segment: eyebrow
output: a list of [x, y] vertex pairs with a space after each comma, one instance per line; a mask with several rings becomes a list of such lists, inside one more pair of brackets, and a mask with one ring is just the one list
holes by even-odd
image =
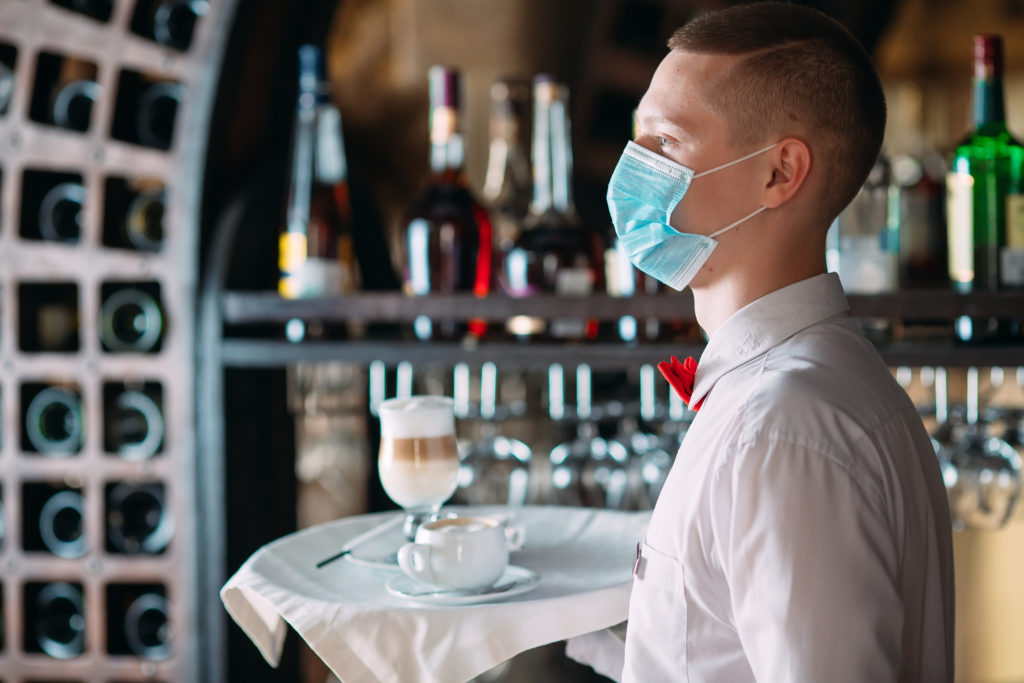
[[643, 121], [654, 124], [661, 124], [666, 125], [680, 132], [689, 137], [692, 137], [692, 134], [688, 128], [678, 122], [662, 116], [649, 116], [642, 119]]

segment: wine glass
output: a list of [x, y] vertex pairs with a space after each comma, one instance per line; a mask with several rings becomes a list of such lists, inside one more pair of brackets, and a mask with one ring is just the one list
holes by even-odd
[[437, 517], [441, 505], [448, 500], [456, 489], [460, 463], [455, 434], [454, 401], [449, 397], [412, 395], [383, 401], [378, 408], [381, 426], [380, 448], [378, 458], [378, 471], [385, 493], [406, 512], [404, 531], [407, 539], [412, 540], [419, 525]]

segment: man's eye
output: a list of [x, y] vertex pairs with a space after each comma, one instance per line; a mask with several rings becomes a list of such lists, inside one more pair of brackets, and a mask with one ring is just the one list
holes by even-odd
[[658, 144], [662, 147], [668, 146], [673, 143], [669, 138], [662, 136], [656, 136]]

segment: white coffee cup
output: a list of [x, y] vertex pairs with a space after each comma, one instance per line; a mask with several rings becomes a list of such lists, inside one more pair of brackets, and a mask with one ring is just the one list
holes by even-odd
[[522, 549], [526, 531], [520, 526], [508, 527], [500, 520], [480, 515], [442, 519], [421, 525], [417, 530], [414, 543], [407, 543], [398, 550], [398, 564], [405, 573], [416, 579], [445, 589], [464, 590], [481, 590], [491, 586], [500, 578], [508, 564], [509, 551]]

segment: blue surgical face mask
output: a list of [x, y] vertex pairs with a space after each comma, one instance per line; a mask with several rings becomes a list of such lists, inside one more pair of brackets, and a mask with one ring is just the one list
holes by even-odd
[[616, 234], [634, 266], [648, 275], [677, 290], [685, 288], [707, 260], [717, 245], [715, 237], [743, 223], [767, 208], [763, 206], [749, 214], [709, 235], [680, 232], [670, 225], [671, 216], [693, 180], [741, 162], [773, 148], [777, 143], [717, 167], [698, 173], [630, 141], [627, 145], [609, 181], [607, 200]]

